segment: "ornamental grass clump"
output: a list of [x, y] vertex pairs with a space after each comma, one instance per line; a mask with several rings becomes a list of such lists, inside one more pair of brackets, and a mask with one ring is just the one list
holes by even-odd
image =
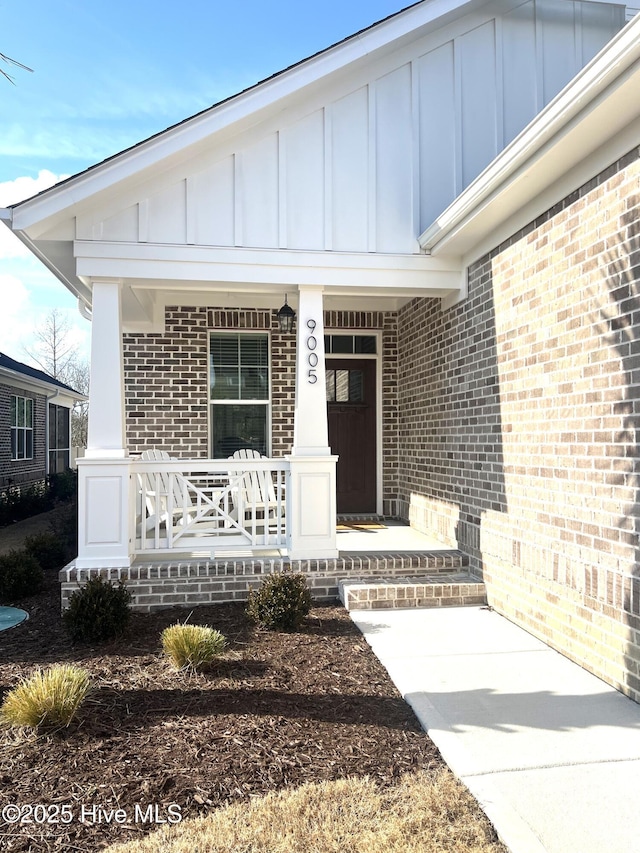
[[46, 670], [38, 670], [30, 677], [22, 681], [6, 695], [0, 709], [0, 720], [9, 725], [49, 730], [65, 727], [70, 724], [90, 690], [91, 685], [89, 675], [85, 670], [71, 665], [55, 665]]
[[285, 631], [294, 631], [298, 629], [311, 609], [311, 596], [304, 575], [298, 573], [282, 572], [266, 576], [259, 589], [250, 591], [246, 611], [247, 616], [261, 627], [268, 630]]
[[197, 670], [210, 664], [214, 659], [220, 655], [226, 646], [226, 638], [218, 631], [207, 626], [178, 623], [166, 628], [162, 633], [161, 640], [164, 654], [169, 658], [176, 669], [186, 669]]

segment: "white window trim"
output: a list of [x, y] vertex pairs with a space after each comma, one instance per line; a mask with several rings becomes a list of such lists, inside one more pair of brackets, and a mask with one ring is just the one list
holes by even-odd
[[[267, 410], [266, 423], [266, 454], [270, 458], [272, 450], [272, 395], [273, 391], [271, 333], [267, 329], [210, 329], [208, 333], [207, 358], [207, 395], [208, 399], [207, 416], [207, 439], [209, 458], [213, 460], [212, 421], [212, 409], [214, 405], [230, 404], [237, 405], [265, 405]], [[224, 335], [260, 335], [267, 338], [268, 374], [269, 391], [267, 400], [218, 399], [214, 401], [211, 397], [210, 376], [211, 337]]]
[[17, 394], [13, 394], [9, 397], [14, 398], [18, 401], [22, 401], [26, 411], [26, 401], [31, 401], [31, 427], [21, 427], [10, 423], [10, 438], [13, 430], [22, 430], [25, 434], [25, 449], [26, 447], [26, 432], [31, 431], [31, 455], [20, 457], [11, 455], [11, 461], [15, 462], [32, 461], [35, 457], [35, 430], [34, 426], [35, 416], [35, 402], [34, 398]]
[[[50, 457], [52, 452], [58, 453], [62, 451], [68, 453], [69, 468], [71, 464], [71, 409], [58, 403], [47, 401], [47, 445], [46, 449], [47, 455], [46, 463], [47, 469], [47, 474], [51, 473]], [[68, 427], [69, 445], [65, 447], [50, 447], [50, 439], [51, 407], [65, 410], [68, 422]]]

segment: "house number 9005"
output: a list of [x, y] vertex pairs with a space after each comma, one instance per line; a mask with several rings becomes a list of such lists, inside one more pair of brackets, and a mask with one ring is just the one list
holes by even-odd
[[306, 340], [306, 346], [308, 351], [307, 355], [308, 371], [308, 382], [311, 384], [315, 384], [318, 380], [316, 370], [318, 363], [318, 356], [315, 351], [317, 346], [317, 340], [313, 333], [316, 327], [316, 321], [312, 319], [309, 319], [306, 324], [311, 333]]

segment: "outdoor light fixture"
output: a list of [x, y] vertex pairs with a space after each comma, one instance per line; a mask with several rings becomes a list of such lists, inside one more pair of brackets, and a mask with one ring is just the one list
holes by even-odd
[[287, 295], [285, 295], [285, 304], [277, 311], [277, 316], [280, 332], [284, 334], [290, 334], [294, 331], [295, 313], [287, 303]]

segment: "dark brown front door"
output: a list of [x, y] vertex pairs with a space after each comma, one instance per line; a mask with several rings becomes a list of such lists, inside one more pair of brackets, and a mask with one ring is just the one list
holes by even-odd
[[376, 513], [376, 362], [372, 360], [337, 359], [327, 358], [326, 364], [329, 443], [333, 454], [337, 454], [339, 458], [337, 465], [337, 513]]

